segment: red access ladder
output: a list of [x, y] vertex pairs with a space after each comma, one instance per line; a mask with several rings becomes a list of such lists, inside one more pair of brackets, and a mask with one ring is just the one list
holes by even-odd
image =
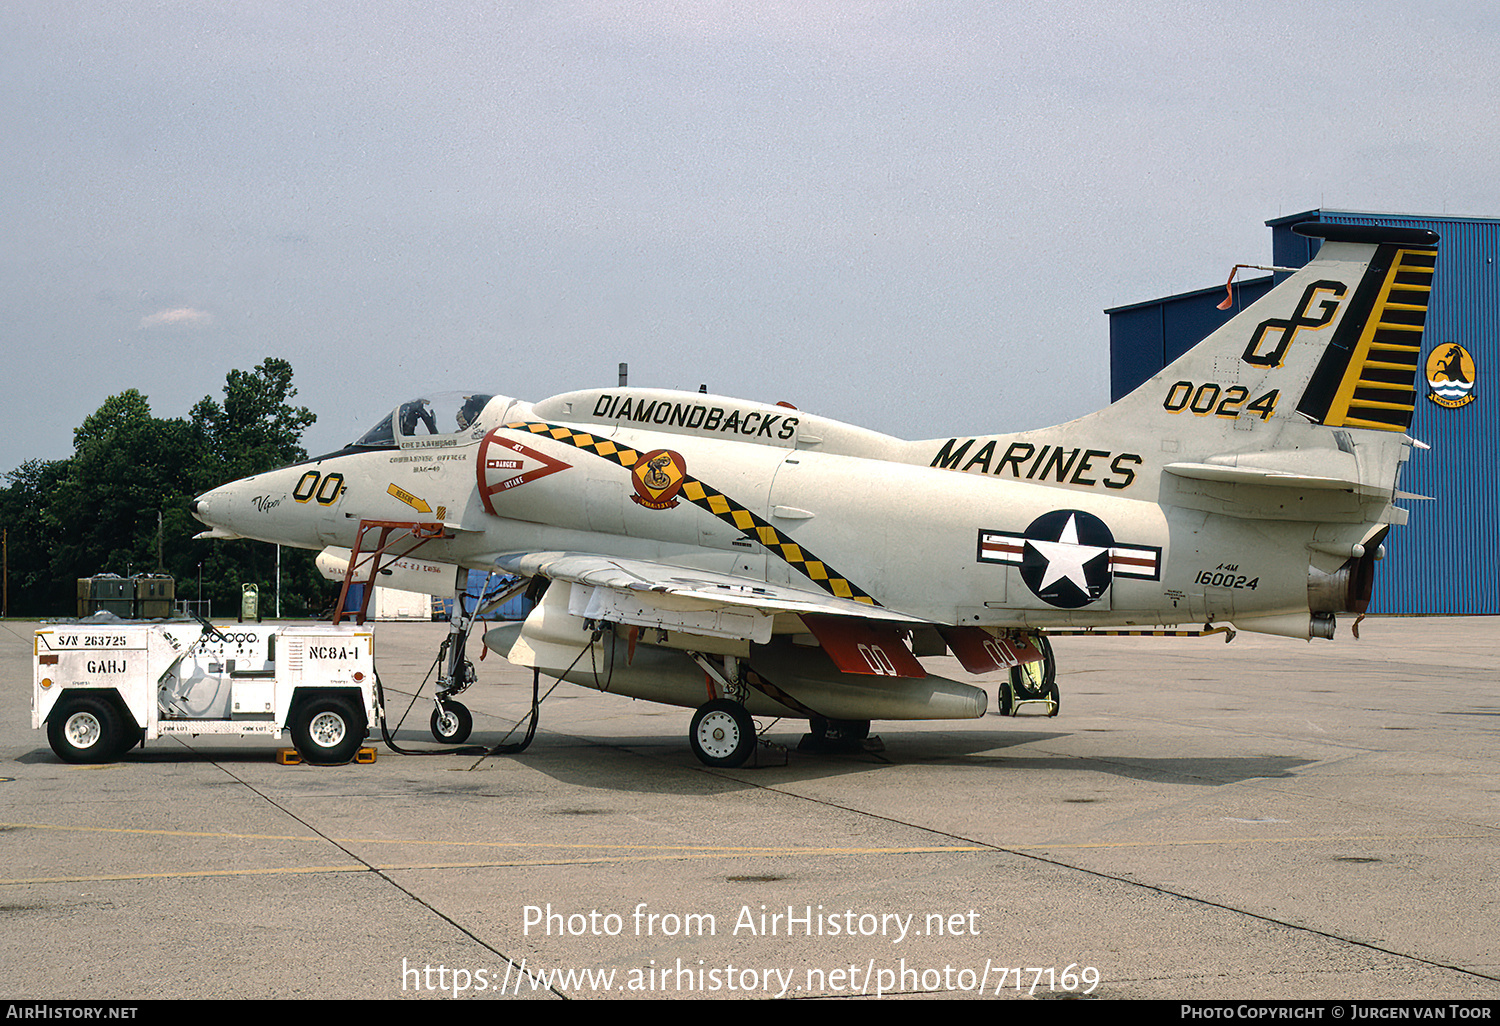
[[[443, 524], [436, 522], [361, 520], [347, 566], [332, 622], [338, 625], [344, 614], [344, 605], [350, 585], [353, 581], [356, 567], [363, 552], [366, 533], [377, 528], [380, 532], [376, 545], [369, 550], [369, 574], [356, 622], [362, 626], [366, 621], [367, 609], [372, 596], [377, 575], [383, 568], [412, 553], [432, 539], [447, 537]], [[382, 561], [391, 548], [412, 541], [410, 546]]]

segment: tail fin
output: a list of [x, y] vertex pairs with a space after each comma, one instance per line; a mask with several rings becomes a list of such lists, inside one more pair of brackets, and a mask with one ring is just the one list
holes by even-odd
[[[1142, 418], [1183, 435], [1183, 459], [1221, 452], [1238, 421], [1248, 416], [1265, 425], [1294, 412], [1306, 424], [1406, 433], [1414, 411], [1422, 336], [1435, 267], [1437, 235], [1428, 230], [1315, 223], [1294, 226], [1299, 234], [1325, 240], [1316, 258], [1117, 404], [1101, 412], [1102, 419], [1124, 421]], [[1196, 432], [1182, 428], [1182, 415], [1198, 422]]]
[[1154, 492], [1158, 473], [1237, 483], [1275, 484], [1280, 477], [1346, 483], [1391, 495], [1401, 446], [1374, 445], [1383, 452], [1379, 459], [1355, 458], [1360, 438], [1403, 440], [1414, 413], [1422, 334], [1435, 266], [1437, 234], [1418, 229], [1312, 223], [1295, 226], [1300, 234], [1325, 240], [1316, 258], [1130, 394], [1095, 414], [1058, 426], [1012, 435], [918, 443], [933, 467], [1025, 479], [1050, 485]]
[[1435, 271], [1437, 235], [1426, 230], [1377, 228], [1316, 223], [1297, 227], [1301, 234], [1331, 241], [1362, 242], [1378, 246], [1351, 300], [1349, 308], [1304, 391], [1296, 410], [1311, 421], [1331, 427], [1350, 427], [1407, 432], [1413, 416], [1422, 336]]

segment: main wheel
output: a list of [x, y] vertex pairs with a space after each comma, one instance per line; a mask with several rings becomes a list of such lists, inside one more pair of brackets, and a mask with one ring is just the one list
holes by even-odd
[[706, 703], [697, 710], [692, 721], [689, 737], [690, 747], [701, 762], [711, 767], [734, 768], [741, 766], [747, 761], [756, 743], [755, 727], [752, 718], [741, 704], [727, 699], [716, 699]]
[[431, 733], [437, 741], [452, 744], [461, 744], [467, 740], [472, 730], [473, 720], [470, 711], [461, 703], [454, 701], [444, 701], [441, 712], [435, 708], [431, 717], [430, 724]]
[[847, 740], [854, 741], [864, 741], [870, 736], [871, 720], [833, 720], [830, 724], [831, 728]]
[[294, 745], [304, 761], [318, 765], [332, 765], [346, 763], [353, 759], [364, 739], [365, 734], [363, 718], [347, 700], [337, 697], [318, 697], [303, 702], [294, 713], [289, 724]]
[[847, 741], [863, 741], [869, 737], [871, 721], [865, 720], [847, 720], [829, 719], [814, 715], [809, 718], [809, 732], [816, 741], [838, 740]]
[[59, 700], [48, 718], [48, 738], [53, 751], [66, 762], [77, 764], [113, 762], [128, 748], [135, 731], [132, 724], [128, 730], [120, 711], [109, 701], [92, 694]]

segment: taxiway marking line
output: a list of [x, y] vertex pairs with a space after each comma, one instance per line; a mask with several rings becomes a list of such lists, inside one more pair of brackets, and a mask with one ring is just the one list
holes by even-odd
[[476, 847], [525, 849], [604, 850], [674, 853], [773, 854], [909, 854], [1109, 848], [1343, 841], [1403, 841], [1493, 839], [1494, 833], [1379, 835], [1304, 835], [1300, 836], [1057, 843], [1044, 841], [980, 844], [879, 847], [799, 846], [641, 845], [617, 843], [588, 844], [580, 843], [478, 841], [364, 837], [325, 837], [321, 835], [282, 835], [221, 832], [0, 822], [0, 830], [21, 828], [65, 832], [82, 832], [250, 840], [361, 844], [418, 845], [430, 847]]
[[699, 846], [669, 845], [585, 844], [538, 842], [473, 841], [389, 838], [331, 838], [320, 835], [274, 835], [219, 832], [203, 832], [137, 828], [119, 828], [31, 823], [0, 823], [0, 829], [20, 828], [66, 832], [82, 832], [268, 841], [290, 841], [347, 844], [381, 844], [529, 849], [616, 850], [673, 853], [779, 854], [914, 854], [994, 850], [993, 845], [946, 845], [890, 847], [886, 848], [822, 846], [814, 847], [758, 847], [711, 845]]
[[[417, 871], [581, 865], [617, 865], [652, 862], [740, 858], [765, 855], [798, 856], [834, 856], [992, 853], [997, 854], [1067, 850], [1171, 846], [1180, 845], [1343, 840], [1347, 841], [1489, 839], [1491, 835], [1468, 834], [1421, 837], [1317, 837], [1249, 839], [1213, 841], [1131, 842], [1061, 845], [1033, 845], [1002, 847], [982, 845], [916, 848], [700, 849], [667, 847], [656, 854], [583, 856], [572, 858], [501, 859], [472, 862], [359, 864], [340, 866], [291, 867], [230, 870], [187, 870], [165, 873], [116, 874], [0, 879], [0, 886], [166, 879], [210, 878], [244, 876]], [[534, 844], [515, 847], [575, 849], [607, 846]]]
[[[432, 863], [358, 864], [339, 867], [298, 867], [164, 872], [0, 879], [0, 886], [59, 883], [118, 882], [138, 880], [173, 880], [246, 876], [285, 875], [312, 875], [326, 873], [373, 873], [494, 868], [531, 868], [547, 866], [586, 865], [612, 865], [693, 859], [729, 859], [746, 857], [749, 852], [727, 850], [693, 855], [675, 854], [512, 860], [490, 860], [479, 862]], [[814, 854], [850, 855], [864, 854], [856, 848], [846, 851], [810, 852]], [[918, 854], [921, 850], [893, 850], [888, 854]], [[962, 851], [995, 851], [988, 848], [969, 848]], [[876, 850], [868, 854], [885, 854]], [[954, 849], [938, 849], [940, 853]]]
[[195, 878], [235, 877], [265, 875], [310, 875], [330, 873], [374, 872], [370, 867], [361, 864], [344, 866], [267, 868], [263, 869], [212, 870], [183, 871], [168, 873], [111, 874], [4, 879], [0, 881], [0, 885], [29, 885], [59, 883], [115, 882], [138, 880], [173, 880]]
[[[755, 856], [831, 856], [957, 854], [1219, 845], [1230, 845], [1344, 842], [1381, 842], [1492, 839], [1492, 833], [1461, 834], [1268, 837], [1072, 843], [1054, 844], [917, 846], [905, 847], [775, 847], [669, 846], [527, 842], [444, 841], [393, 839], [331, 839], [339, 844], [417, 844], [425, 846], [460, 846], [600, 853], [569, 858], [534, 858], [465, 862], [404, 863], [210, 870], [0, 879], [0, 886], [161, 879], [209, 878], [266, 875], [294, 875], [492, 868], [512, 868], [556, 865], [620, 864], [689, 859], [719, 859]], [[236, 840], [315, 841], [329, 843], [324, 837], [177, 831], [136, 828], [83, 827], [42, 824], [0, 823], [0, 827], [80, 832], [214, 838]], [[609, 851], [623, 852], [617, 855], [603, 854]]]

